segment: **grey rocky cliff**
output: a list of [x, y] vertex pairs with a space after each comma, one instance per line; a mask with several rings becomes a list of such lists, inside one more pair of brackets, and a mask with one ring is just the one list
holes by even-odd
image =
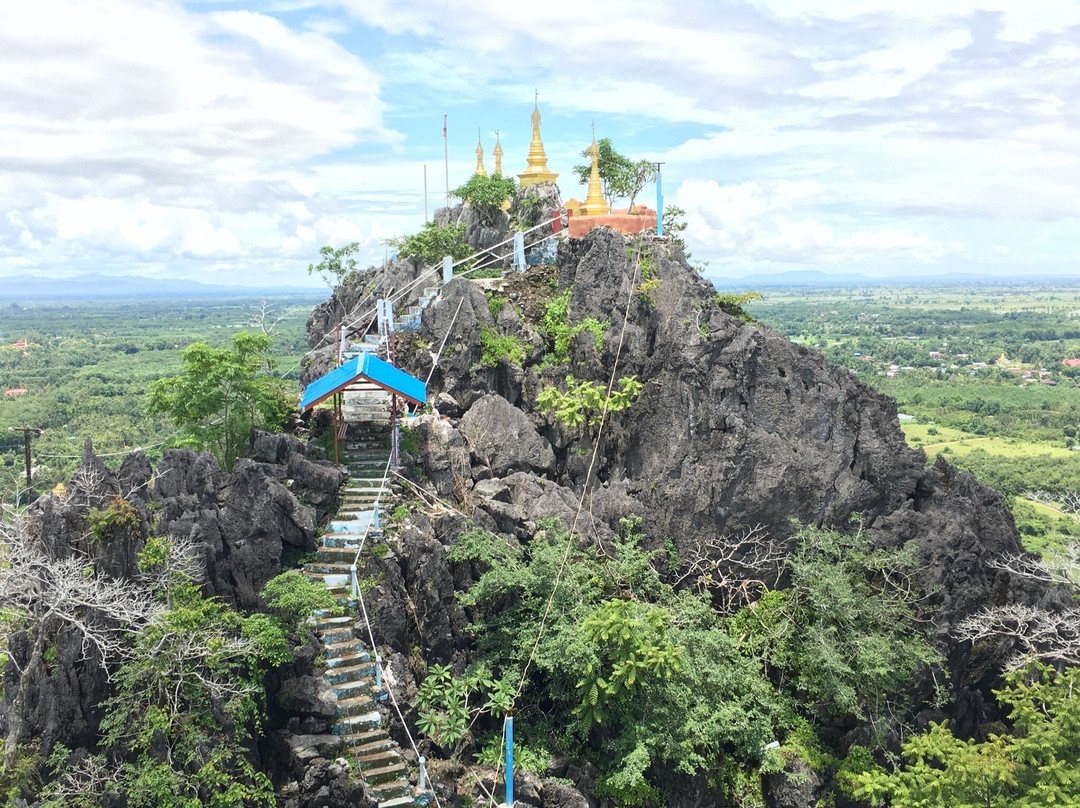
[[[313, 457], [307, 445], [290, 436], [255, 432], [251, 457], [238, 461], [232, 474], [223, 473], [213, 456], [184, 450], [168, 450], [155, 470], [140, 451], [128, 455], [115, 473], [96, 457], [88, 440], [81, 462], [63, 496], [44, 496], [29, 507], [29, 527], [47, 555], [56, 559], [78, 554], [99, 572], [114, 578], [131, 578], [137, 574], [137, 560], [148, 536], [161, 535], [190, 541], [204, 573], [203, 591], [245, 611], [261, 607], [258, 594], [267, 581], [281, 572], [284, 555], [314, 550], [318, 525], [334, 506], [345, 472]], [[94, 748], [103, 714], [102, 704], [111, 692], [109, 673], [93, 655], [86, 657], [78, 631], [64, 627], [55, 639], [56, 658], [30, 687], [26, 735], [37, 741], [46, 755], [58, 741], [73, 749]], [[329, 733], [333, 709], [324, 678], [312, 676], [314, 662], [321, 649], [313, 637], [295, 652], [296, 661], [273, 672], [268, 683], [269, 730], [282, 726], [282, 748], [275, 752], [272, 743], [261, 744], [257, 752], [269, 768], [276, 755], [283, 760], [278, 780], [288, 781], [288, 749], [297, 745], [291, 736]], [[354, 805], [356, 785], [330, 767], [310, 776], [302, 771], [291, 788], [299, 807]], [[7, 641], [13, 664], [5, 665], [0, 715], [0, 732], [7, 733], [10, 711], [18, 690], [19, 671], [29, 659], [30, 647], [26, 632], [15, 632]], [[138, 524], [117, 529], [104, 539], [92, 538], [88, 518], [91, 509], [108, 509], [119, 495], [134, 507]], [[328, 802], [315, 799], [327, 788], [341, 800]]]
[[[587, 509], [578, 526], [579, 542], [606, 546], [623, 516], [640, 515], [648, 537], [670, 536], [682, 553], [759, 527], [781, 542], [793, 533], [792, 521], [846, 530], [856, 514], [876, 545], [895, 549], [911, 541], [919, 547], [919, 585], [951, 675], [950, 705], [932, 718], [950, 717], [959, 731], [974, 731], [995, 714], [990, 689], [1000, 672], [1001, 652], [992, 648], [975, 651], [950, 636], [955, 623], [989, 603], [1034, 602], [1051, 598], [1043, 587], [991, 567], [987, 561], [1022, 549], [1011, 517], [999, 495], [941, 461], [927, 468], [923, 452], [909, 449], [898, 426], [895, 404], [850, 374], [764, 325], [746, 323], [724, 311], [714, 289], [689, 268], [679, 250], [664, 242], [644, 239], [644, 268], [635, 241], [602, 227], [560, 244], [556, 290], [570, 289], [570, 323], [589, 317], [608, 323], [600, 351], [588, 333], [572, 341], [568, 363], [553, 367], [542, 362], [545, 345], [524, 279], [510, 277], [506, 304], [494, 318], [480, 289], [464, 280], [451, 281], [424, 312], [419, 347], [398, 354], [407, 369], [429, 382], [429, 399], [436, 412], [414, 420], [419, 446], [415, 478], [433, 494], [457, 503], [464, 515], [432, 520], [405, 531], [386, 562], [392, 566], [372, 608], [383, 640], [403, 654], [416, 644], [427, 659], [464, 665], [472, 648], [453, 591], [467, 589], [480, 571], [448, 562], [433, 544], [451, 545], [467, 519], [513, 542], [529, 541], [544, 517], [573, 520], [584, 490]], [[631, 409], [608, 416], [599, 438], [593, 428], [567, 429], [536, 410], [536, 396], [546, 384], [559, 383], [570, 373], [606, 387], [611, 378], [636, 375], [645, 387]], [[527, 354], [521, 366], [502, 358], [493, 366], [481, 365], [480, 333], [485, 328], [519, 338]], [[859, 729], [839, 724], [827, 740], [843, 750]], [[774, 805], [803, 798], [779, 780], [771, 784]], [[930, 683], [915, 683], [914, 705], [929, 696]]]

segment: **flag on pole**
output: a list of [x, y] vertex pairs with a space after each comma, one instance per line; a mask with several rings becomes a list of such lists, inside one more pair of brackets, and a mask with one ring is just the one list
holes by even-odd
[[448, 116], [444, 115], [444, 124], [442, 130], [442, 135], [445, 139], [447, 136], [447, 117]]

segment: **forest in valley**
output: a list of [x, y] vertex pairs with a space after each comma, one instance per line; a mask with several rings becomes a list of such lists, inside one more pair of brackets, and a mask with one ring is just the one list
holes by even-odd
[[8, 427], [29, 427], [42, 430], [32, 441], [35, 490], [40, 494], [69, 479], [77, 464], [86, 438], [91, 436], [97, 453], [118, 463], [124, 453], [140, 446], [153, 461], [180, 437], [180, 428], [162, 415], [148, 413], [147, 396], [151, 382], [181, 372], [181, 352], [195, 342], [224, 349], [237, 332], [268, 333], [272, 341], [267, 358], [273, 365], [275, 375], [297, 396], [301, 360], [306, 350], [305, 325], [310, 309], [323, 295], [316, 290], [309, 297], [287, 296], [172, 299], [0, 301], [0, 493], [0, 499], [11, 503], [25, 487], [23, 433], [9, 431]]

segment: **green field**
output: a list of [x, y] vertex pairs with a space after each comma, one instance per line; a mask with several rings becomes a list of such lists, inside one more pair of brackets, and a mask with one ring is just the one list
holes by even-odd
[[[4, 304], [0, 330], [0, 499], [9, 501], [25, 486], [22, 434], [9, 431], [8, 427], [34, 427], [45, 431], [32, 441], [35, 489], [40, 492], [68, 479], [77, 464], [86, 437], [92, 437], [95, 449], [111, 463], [133, 448], [142, 447], [153, 460], [175, 440], [176, 428], [162, 419], [145, 415], [145, 395], [149, 382], [181, 372], [181, 351], [195, 341], [218, 347], [228, 346], [232, 335], [242, 330], [259, 330], [277, 321], [273, 329], [275, 373], [298, 387], [301, 360], [306, 352], [305, 321], [320, 296], [316, 291], [310, 298], [212, 298], [181, 300], [144, 299], [53, 303], [27, 302]], [[25, 394], [1, 395], [12, 389], [25, 389]], [[264, 303], [270, 316], [261, 317]]]
[[1006, 458], [1042, 456], [1067, 460], [1075, 456], [1076, 451], [1062, 447], [1010, 438], [980, 436], [947, 427], [905, 422], [900, 425], [910, 445], [924, 449], [929, 459], [940, 453], [962, 457], [977, 449]]

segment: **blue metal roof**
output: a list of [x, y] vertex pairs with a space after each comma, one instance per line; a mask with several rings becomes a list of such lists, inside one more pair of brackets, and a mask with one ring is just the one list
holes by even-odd
[[300, 410], [303, 411], [342, 390], [357, 380], [364, 379], [390, 392], [401, 396], [419, 405], [426, 404], [426, 385], [418, 379], [369, 353], [363, 353], [321, 377], [306, 388], [300, 404]]

